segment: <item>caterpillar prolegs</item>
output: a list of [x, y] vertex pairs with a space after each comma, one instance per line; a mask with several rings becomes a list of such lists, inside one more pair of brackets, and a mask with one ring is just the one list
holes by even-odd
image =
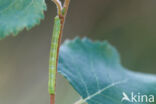
[[59, 17], [57, 15], [55, 18], [53, 32], [51, 43], [50, 53], [49, 66], [49, 80], [48, 85], [49, 83], [48, 87], [50, 95], [51, 94], [55, 94], [55, 85], [56, 79], [57, 65], [57, 53], [58, 55], [57, 51], [59, 47], [59, 38], [61, 26], [61, 22]]

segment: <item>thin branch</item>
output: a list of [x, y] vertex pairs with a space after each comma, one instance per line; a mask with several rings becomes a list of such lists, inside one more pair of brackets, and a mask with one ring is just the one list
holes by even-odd
[[62, 13], [62, 3], [58, 0], [51, 0], [56, 4], [57, 8], [58, 15], [61, 15]]
[[70, 1], [71, 0], [65, 0], [63, 7], [65, 10], [64, 15], [66, 18], [66, 16], [68, 9]]
[[63, 8], [64, 10], [64, 15], [60, 14], [62, 15], [59, 15], [61, 22], [61, 27], [59, 39], [59, 44], [58, 42], [59, 48], [57, 50], [58, 54], [57, 52], [57, 63], [58, 61], [59, 49], [60, 47], [62, 35], [64, 26], [65, 20], [68, 10], [69, 4], [70, 4], [70, 0], [65, 0]]
[[[67, 13], [70, 1], [71, 0], [65, 0], [64, 5], [62, 10], [62, 5], [60, 1], [58, 0], [52, 0], [57, 6], [58, 11], [58, 15], [61, 21], [61, 26], [59, 38], [57, 51], [57, 63], [58, 61], [59, 49], [60, 48], [61, 40], [62, 35], [64, 26], [65, 20]], [[53, 95], [50, 95], [50, 104], [55, 104], [55, 94], [51, 94]], [[57, 68], [58, 63], [56, 65]], [[61, 13], [64, 12], [63, 14]]]
[[52, 95], [51, 93], [50, 98], [50, 104], [55, 104], [55, 95]]

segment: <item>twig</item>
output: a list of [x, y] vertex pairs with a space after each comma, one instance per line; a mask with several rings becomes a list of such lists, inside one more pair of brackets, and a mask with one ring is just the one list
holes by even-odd
[[[60, 1], [58, 0], [51, 0], [57, 5], [58, 11], [58, 15], [61, 21], [61, 27], [60, 32], [58, 45], [57, 54], [57, 61], [58, 63], [59, 50], [61, 42], [61, 39], [63, 31], [65, 20], [67, 13], [70, 1], [71, 0], [65, 0], [63, 7], [62, 9], [62, 5]], [[50, 104], [55, 104], [55, 94], [51, 95], [50, 96]], [[56, 66], [57, 68], [57, 63]], [[65, 13], [62, 13], [63, 12]]]
[[52, 0], [56, 5], [57, 7], [58, 15], [62, 14], [62, 3], [58, 0]]
[[63, 8], [65, 9], [64, 15], [66, 18], [66, 16], [68, 9], [70, 1], [71, 0], [65, 0]]
[[55, 96], [56, 95], [52, 94], [50, 96], [50, 104], [55, 104]]

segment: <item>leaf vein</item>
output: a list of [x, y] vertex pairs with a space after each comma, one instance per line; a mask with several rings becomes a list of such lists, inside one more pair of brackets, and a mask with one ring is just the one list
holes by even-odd
[[83, 99], [81, 99], [74, 104], [81, 104], [87, 101], [88, 100], [89, 100], [94, 97], [98, 95], [99, 94], [100, 94], [106, 90], [120, 84], [125, 83], [127, 82], [127, 78], [126, 80], [122, 80], [122, 81], [115, 82], [107, 86], [102, 89], [87, 97]]

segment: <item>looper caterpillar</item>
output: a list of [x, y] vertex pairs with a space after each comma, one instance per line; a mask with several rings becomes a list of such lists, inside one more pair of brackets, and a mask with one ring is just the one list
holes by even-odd
[[49, 84], [48, 82], [49, 86], [48, 84], [49, 90], [49, 94], [55, 94], [55, 87], [56, 77], [57, 63], [57, 57], [58, 55], [57, 50], [59, 46], [59, 38], [61, 26], [61, 22], [59, 16], [56, 16], [55, 18], [53, 32], [51, 44], [50, 54], [49, 65]]

